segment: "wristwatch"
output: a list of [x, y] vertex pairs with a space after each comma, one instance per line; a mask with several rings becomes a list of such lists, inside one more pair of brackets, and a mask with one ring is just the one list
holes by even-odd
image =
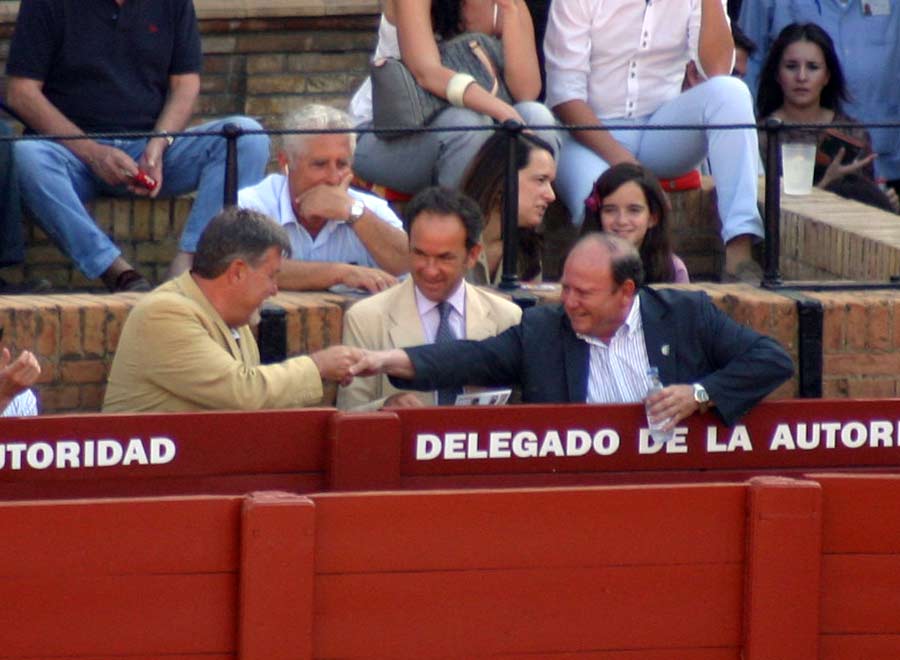
[[350, 212], [346, 222], [347, 225], [352, 227], [355, 223], [361, 219], [365, 212], [365, 206], [363, 202], [359, 200], [353, 200], [350, 208]]
[[707, 411], [709, 404], [709, 396], [704, 386], [699, 383], [695, 383], [692, 385], [693, 389], [693, 398], [698, 404], [700, 413], [704, 413]]

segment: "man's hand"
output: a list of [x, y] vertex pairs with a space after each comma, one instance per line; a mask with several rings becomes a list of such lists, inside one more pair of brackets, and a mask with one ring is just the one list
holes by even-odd
[[357, 348], [340, 345], [336, 345], [313, 353], [309, 356], [316, 365], [322, 379], [337, 382], [345, 386], [349, 385], [353, 378], [354, 373], [351, 372], [351, 367], [359, 363], [363, 356], [363, 351]]
[[324, 183], [311, 187], [296, 197], [294, 207], [298, 216], [313, 222], [323, 222], [330, 219], [337, 220], [345, 220], [349, 218], [351, 207], [353, 201], [348, 192], [353, 175], [349, 172], [338, 185], [331, 185]]
[[110, 186], [128, 185], [134, 191], [131, 185], [131, 179], [138, 171], [138, 164], [125, 152], [117, 148], [105, 144], [95, 143], [87, 162], [93, 173]]
[[360, 359], [350, 367], [350, 375], [355, 376], [370, 376], [384, 374], [401, 378], [412, 378], [415, 374], [413, 366], [406, 352], [401, 349], [389, 349], [377, 351], [362, 349]]
[[694, 393], [692, 385], [679, 384], [665, 387], [660, 391], [647, 397], [645, 403], [649, 404], [647, 414], [655, 419], [669, 419], [664, 428], [666, 430], [671, 430], [683, 419], [689, 416], [699, 409], [699, 405], [694, 398]]
[[11, 352], [4, 347], [0, 353], [0, 404], [4, 409], [15, 396], [29, 387], [36, 381], [41, 372], [40, 364], [34, 354], [29, 351], [23, 351], [15, 360], [11, 362]]
[[423, 407], [425, 405], [419, 397], [410, 392], [399, 392], [387, 398], [382, 406], [382, 409], [403, 408], [410, 408]]
[[397, 283], [397, 278], [383, 270], [351, 264], [347, 264], [347, 268], [342, 274], [340, 283], [348, 287], [358, 289], [364, 290], [370, 293], [376, 293], [392, 286]]
[[151, 191], [141, 186], [130, 185], [129, 188], [133, 194], [155, 198], [159, 193], [162, 187], [163, 181], [163, 160], [165, 149], [167, 144], [164, 138], [154, 138], [149, 140], [138, 162], [138, 166], [153, 179], [157, 182], [157, 186]]

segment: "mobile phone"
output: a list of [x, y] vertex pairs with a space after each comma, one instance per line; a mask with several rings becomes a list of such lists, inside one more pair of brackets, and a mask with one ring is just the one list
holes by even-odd
[[835, 158], [842, 147], [845, 152], [843, 158], [842, 163], [847, 164], [859, 158], [865, 152], [865, 146], [863, 142], [845, 134], [831, 130], [826, 131], [820, 148], [823, 152], [828, 155], [831, 161]]
[[152, 192], [157, 186], [157, 181], [151, 177], [145, 172], [139, 169], [137, 173], [131, 178], [132, 183], [138, 186], [140, 186]]

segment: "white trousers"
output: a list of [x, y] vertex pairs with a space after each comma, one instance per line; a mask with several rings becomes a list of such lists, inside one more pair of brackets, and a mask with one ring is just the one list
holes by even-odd
[[[757, 203], [758, 169], [758, 138], [754, 129], [714, 129], [715, 125], [755, 123], [750, 92], [743, 82], [731, 76], [717, 76], [683, 93], [664, 104], [651, 115], [632, 120], [611, 120], [605, 124], [614, 127], [610, 133], [635, 155], [640, 162], [661, 178], [671, 178], [686, 174], [708, 157], [716, 186], [718, 210], [722, 225], [722, 238], [726, 242], [740, 235], [748, 234], [762, 238], [765, 234]], [[601, 157], [565, 133], [559, 162], [556, 187], [576, 226], [583, 224], [584, 202], [594, 182], [609, 166]], [[707, 125], [706, 130], [636, 130], [642, 125]]]

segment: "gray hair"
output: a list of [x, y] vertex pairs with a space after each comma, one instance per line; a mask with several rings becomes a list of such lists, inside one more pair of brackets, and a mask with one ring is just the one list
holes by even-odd
[[[346, 112], [332, 107], [320, 104], [309, 104], [284, 118], [283, 125], [285, 129], [318, 130], [351, 129], [353, 125], [351, 118]], [[282, 137], [283, 150], [292, 161], [296, 155], [303, 153], [306, 147], [306, 143], [317, 135], [310, 133], [286, 134]], [[350, 141], [351, 155], [355, 151], [356, 141], [356, 134], [350, 131], [347, 135]]]
[[291, 251], [289, 238], [283, 227], [266, 215], [249, 209], [231, 206], [225, 208], [211, 220], [199, 238], [192, 268], [193, 273], [205, 279], [213, 279], [225, 272], [230, 264], [237, 259], [242, 259], [254, 268], [261, 262], [268, 250], [274, 247], [279, 249], [283, 255], [289, 256]]

